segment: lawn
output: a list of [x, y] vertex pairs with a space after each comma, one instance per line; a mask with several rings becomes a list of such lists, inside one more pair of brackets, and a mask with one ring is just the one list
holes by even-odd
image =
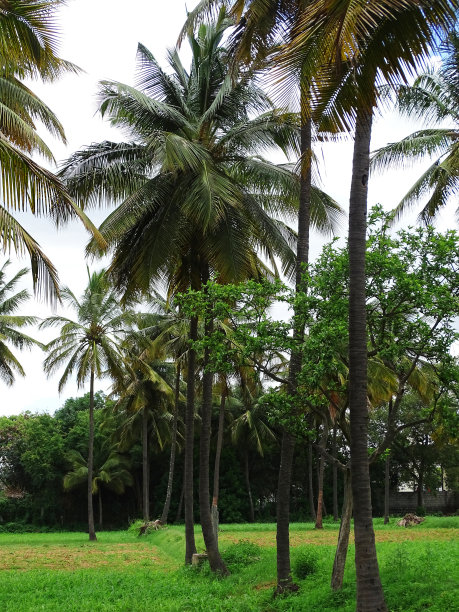
[[[329, 583], [338, 528], [336, 524], [325, 522], [323, 531], [315, 531], [311, 522], [291, 525], [292, 565], [304, 553], [310, 551], [317, 559], [317, 571], [300, 581], [300, 594], [278, 599], [272, 597], [275, 580], [275, 524], [221, 525], [220, 546], [232, 572], [230, 578], [220, 579], [210, 574], [207, 565], [199, 570], [183, 567], [184, 543], [184, 527], [171, 527], [140, 538], [132, 532], [98, 532], [98, 541], [90, 543], [84, 533], [16, 534], [0, 534], [0, 609], [5, 612], [52, 611], [155, 611], [225, 611], [238, 612], [261, 611], [353, 611], [355, 606], [355, 574], [351, 544], [343, 590], [338, 593], [331, 593]], [[396, 527], [394, 519], [388, 527], [376, 518], [375, 527], [382, 580], [389, 608], [392, 612], [417, 612], [425, 609], [434, 612], [457, 612], [459, 608], [459, 517], [428, 517], [421, 525], [408, 529]], [[197, 547], [202, 550], [203, 544], [197, 528]]]

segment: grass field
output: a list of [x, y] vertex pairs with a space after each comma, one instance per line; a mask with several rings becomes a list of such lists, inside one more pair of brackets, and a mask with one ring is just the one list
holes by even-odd
[[[272, 595], [275, 582], [275, 524], [221, 525], [220, 546], [232, 572], [229, 578], [221, 579], [212, 575], [206, 565], [199, 570], [183, 567], [184, 543], [184, 527], [173, 527], [139, 538], [132, 532], [100, 532], [97, 542], [90, 543], [84, 533], [16, 534], [0, 534], [0, 610], [7, 612], [35, 612], [41, 610], [60, 612], [113, 611], [137, 612], [146, 611], [227, 611], [238, 612], [261, 611], [353, 611], [355, 607], [355, 575], [352, 544], [350, 548], [343, 591], [332, 594], [329, 585], [338, 525], [325, 522], [323, 531], [316, 531], [310, 523], [291, 525], [292, 563], [306, 551], [313, 551], [317, 559], [317, 572], [299, 581], [300, 594], [274, 600]], [[375, 526], [382, 580], [389, 608], [393, 612], [457, 612], [459, 608], [459, 517], [428, 517], [421, 525], [408, 529], [397, 527], [394, 520], [386, 527], [376, 518]], [[196, 529], [198, 551], [203, 549], [202, 539]]]

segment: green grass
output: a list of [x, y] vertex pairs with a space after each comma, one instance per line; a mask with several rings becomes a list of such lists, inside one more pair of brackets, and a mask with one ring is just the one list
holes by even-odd
[[[292, 562], [313, 547], [318, 560], [317, 571], [300, 581], [300, 594], [278, 599], [272, 597], [276, 577], [275, 560], [275, 524], [221, 525], [220, 546], [224, 556], [226, 551], [232, 575], [223, 580], [212, 575], [207, 566], [199, 570], [183, 567], [184, 532], [182, 527], [173, 527], [139, 538], [128, 532], [101, 532], [96, 543], [90, 543], [83, 533], [17, 534], [0, 534], [0, 560], [2, 569], [0, 587], [0, 609], [5, 612], [130, 611], [223, 611], [239, 612], [310, 611], [353, 611], [355, 607], [355, 575], [352, 545], [350, 549], [343, 590], [332, 594], [329, 585], [338, 525], [326, 521], [323, 532], [315, 531], [311, 522], [291, 525]], [[381, 575], [389, 608], [392, 612], [456, 612], [459, 608], [459, 544], [458, 539], [459, 517], [427, 517], [425, 523], [410, 529], [398, 528], [393, 520], [387, 527], [377, 518], [375, 526]], [[203, 549], [202, 537], [197, 536], [198, 551]]]

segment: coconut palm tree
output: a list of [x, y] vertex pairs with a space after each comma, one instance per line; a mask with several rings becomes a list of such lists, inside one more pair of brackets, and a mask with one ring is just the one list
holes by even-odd
[[64, 366], [64, 371], [58, 383], [60, 392], [74, 372], [78, 386], [82, 386], [89, 380], [90, 386], [88, 463], [88, 524], [90, 540], [96, 540], [92, 499], [94, 435], [94, 379], [109, 375], [120, 379], [123, 374], [123, 358], [121, 350], [122, 342], [129, 327], [133, 322], [133, 314], [121, 309], [119, 296], [110, 286], [105, 270], [90, 274], [88, 268], [88, 285], [79, 301], [69, 288], [62, 289], [61, 295], [64, 303], [75, 312], [75, 320], [59, 315], [49, 317], [40, 324], [40, 328], [60, 327], [60, 335], [46, 345], [48, 355], [44, 362], [44, 369], [48, 377]]
[[232, 422], [231, 427], [232, 441], [241, 448], [244, 460], [244, 474], [249, 501], [250, 515], [251, 522], [255, 521], [254, 508], [250, 483], [250, 470], [249, 459], [250, 451], [254, 451], [263, 457], [265, 445], [270, 442], [277, 443], [277, 438], [275, 432], [271, 429], [266, 421], [265, 408], [255, 398], [248, 404], [245, 402], [245, 410]]
[[[403, 116], [411, 117], [433, 125], [416, 131], [398, 142], [389, 144], [379, 149], [372, 155], [371, 168], [375, 170], [383, 170], [390, 167], [403, 167], [425, 157], [434, 157], [433, 162], [409, 190], [396, 207], [395, 212], [399, 216], [426, 194], [428, 198], [419, 215], [419, 219], [428, 224], [437, 214], [459, 192], [459, 114], [457, 101], [459, 94], [459, 35], [456, 30], [450, 34], [442, 50], [447, 54], [444, 58], [442, 67], [437, 70], [425, 72], [417, 77], [411, 86], [403, 85], [398, 89], [397, 108]], [[445, 121], [450, 124], [444, 127]]]
[[427, 2], [390, 0], [374, 2], [332, 1], [317, 0], [309, 3], [302, 15], [297, 33], [284, 54], [284, 66], [289, 70], [292, 64], [302, 65], [302, 48], [308, 51], [311, 39], [317, 40], [317, 32], [320, 31], [323, 56], [328, 68], [332, 67], [329, 78], [324, 80], [334, 92], [333, 99], [326, 95], [331, 114], [349, 125], [355, 118], [354, 149], [349, 216], [350, 292], [349, 309], [349, 386], [351, 421], [351, 470], [354, 505], [357, 581], [357, 611], [386, 610], [379, 574], [373, 531], [367, 441], [368, 418], [367, 401], [367, 341], [365, 307], [365, 259], [366, 217], [371, 129], [374, 111], [377, 103], [378, 85], [384, 83], [394, 84], [406, 82], [408, 74], [414, 71], [438, 42], [454, 26], [458, 5], [456, 1]]
[[[190, 287], [198, 289], [218, 273], [219, 283], [259, 276], [262, 267], [257, 254], [259, 248], [273, 265], [278, 255], [284, 272], [290, 274], [294, 269], [294, 234], [280, 218], [281, 213], [296, 217], [299, 186], [298, 177], [286, 167], [278, 167], [253, 155], [276, 146], [288, 153], [297, 150], [299, 135], [296, 115], [279, 113], [258, 86], [250, 70], [242, 71], [237, 78], [228, 73], [228, 51], [221, 43], [229, 21], [222, 11], [216, 24], [200, 26], [198, 33], [189, 37], [194, 59], [189, 73], [181, 63], [176, 50], [170, 53], [171, 74], [164, 73], [146, 47], [139, 46], [140, 71], [139, 90], [118, 83], [104, 82], [101, 93], [101, 110], [116, 125], [130, 129], [133, 142], [121, 144], [102, 143], [75, 154], [64, 167], [62, 173], [72, 194], [82, 203], [95, 204], [110, 198], [123, 203], [101, 226], [102, 233], [114, 250], [111, 272], [117, 283], [127, 294], [148, 289], [152, 281], [167, 278], [170, 293]], [[195, 358], [193, 349], [188, 354], [188, 384], [186, 462], [186, 517], [192, 513], [191, 456]], [[317, 218], [328, 226], [329, 211], [338, 209], [334, 202], [321, 200]], [[192, 519], [186, 519], [187, 546], [186, 561], [192, 561]], [[197, 319], [191, 318], [189, 339], [196, 340]], [[206, 384], [207, 398], [211, 393], [211, 384]]]
[[[276, 53], [281, 45], [289, 41], [309, 0], [202, 0], [188, 16], [184, 31], [219, 5], [229, 7], [237, 25], [233, 37], [233, 67], [242, 61], [250, 65], [265, 68], [276, 64]], [[309, 56], [289, 79], [286, 89], [298, 90], [300, 101], [300, 149], [298, 207], [297, 220], [298, 234], [295, 271], [295, 287], [297, 292], [306, 291], [306, 270], [309, 259], [310, 225], [317, 225], [317, 198], [319, 191], [312, 185], [313, 169], [313, 156], [312, 149], [313, 131], [318, 127], [313, 123], [311, 102], [315, 76], [315, 67], [322, 60], [320, 46], [311, 41], [309, 45]], [[298, 586], [292, 581], [290, 562], [289, 531], [290, 494], [295, 439], [294, 435], [284, 427], [282, 439], [277, 498], [276, 538], [277, 542], [277, 593], [297, 590]], [[295, 402], [298, 389], [298, 377], [301, 367], [301, 351], [299, 347], [303, 339], [305, 326], [304, 319], [296, 313], [293, 334], [297, 348], [291, 352], [288, 375], [288, 391]]]
[[30, 298], [28, 291], [23, 289], [15, 294], [16, 286], [24, 275], [28, 273], [28, 269], [22, 269], [8, 280], [6, 272], [11, 262], [7, 260], [0, 268], [0, 378], [8, 385], [12, 385], [15, 380], [15, 373], [25, 377], [25, 373], [17, 358], [10, 349], [8, 345], [21, 349], [42, 344], [20, 331], [24, 327], [36, 323], [38, 318], [31, 316], [14, 314], [20, 306]]
[[48, 215], [58, 222], [64, 222], [70, 217], [79, 216], [87, 228], [95, 231], [86, 215], [76, 207], [57, 178], [31, 158], [31, 154], [39, 155], [49, 162], [54, 162], [53, 155], [36, 130], [36, 121], [40, 122], [51, 135], [65, 142], [64, 130], [54, 113], [22, 81], [26, 78], [38, 78], [45, 81], [53, 81], [64, 73], [79, 71], [74, 65], [58, 57], [56, 51], [59, 32], [55, 22], [55, 11], [64, 0], [2, 0], [0, 8], [0, 45], [2, 60], [0, 76], [0, 170], [2, 178], [0, 216], [0, 239], [5, 249], [13, 246], [18, 254], [29, 254], [34, 286], [43, 296], [55, 299], [58, 294], [58, 279], [56, 269], [33, 238], [13, 216], [12, 211], [27, 210], [36, 215]]
[[170, 384], [173, 373], [173, 364], [147, 359], [147, 354], [139, 357], [131, 355], [127, 358], [127, 365], [126, 372], [122, 379], [116, 382], [113, 388], [119, 399], [114, 408], [123, 410], [126, 416], [120, 437], [121, 448], [132, 442], [134, 436], [140, 431], [142, 443], [142, 465], [143, 517], [144, 521], [150, 521], [149, 502], [149, 430], [154, 433], [160, 447], [163, 448], [168, 432], [163, 431], [164, 415], [170, 415], [167, 410], [174, 402], [174, 392]]
[[[133, 485], [133, 479], [130, 470], [130, 460], [115, 450], [110, 448], [103, 444], [101, 448], [95, 448], [94, 457], [92, 485], [92, 495], [98, 495], [99, 522], [99, 528], [102, 529], [103, 525], [103, 515], [102, 490], [105, 488], [114, 492], [119, 495], [125, 492], [126, 487]], [[65, 457], [73, 469], [64, 476], [64, 490], [70, 490], [83, 486], [88, 481], [88, 463], [78, 450], [70, 450]]]

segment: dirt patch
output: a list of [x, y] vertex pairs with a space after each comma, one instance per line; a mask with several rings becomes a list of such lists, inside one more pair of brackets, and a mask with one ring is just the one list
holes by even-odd
[[276, 587], [276, 581], [269, 581], [271, 582], [266, 582], [258, 584], [259, 585], [254, 586], [254, 589], [258, 591], [263, 590], [271, 589], [275, 587]]
[[54, 569], [73, 571], [72, 570], [107, 567], [120, 569], [132, 566], [142, 566], [157, 565], [160, 561], [160, 555], [157, 547], [147, 546], [142, 546], [138, 544], [120, 544], [102, 545], [99, 549], [96, 543], [76, 547], [68, 546], [36, 546], [32, 547], [21, 545], [9, 548], [4, 547], [0, 548], [0, 567], [5, 570]]

